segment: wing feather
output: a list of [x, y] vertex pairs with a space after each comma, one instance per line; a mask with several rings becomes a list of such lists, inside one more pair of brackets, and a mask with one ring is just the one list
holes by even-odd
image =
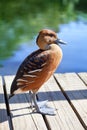
[[17, 73], [15, 78], [12, 84], [11, 89], [11, 93], [12, 93], [19, 88], [24, 87], [26, 87], [26, 83], [28, 85], [32, 83], [36, 83], [35, 82], [37, 79], [41, 74], [41, 71], [42, 73], [44, 67], [46, 66], [48, 58], [49, 58], [49, 53], [48, 53], [44, 51], [39, 49], [40, 50], [38, 50], [27, 57], [20, 66]]

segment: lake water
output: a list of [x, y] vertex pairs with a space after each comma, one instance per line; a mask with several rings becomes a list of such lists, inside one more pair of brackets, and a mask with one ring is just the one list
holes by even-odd
[[[60, 25], [60, 32], [58, 32], [58, 34], [59, 38], [67, 42], [67, 45], [62, 45], [61, 47], [63, 51], [63, 57], [62, 61], [60, 65], [56, 71], [56, 72], [60, 73], [71, 72], [87, 72], [87, 23], [85, 22], [77, 21], [79, 22], [71, 22], [67, 24], [64, 24]], [[35, 50], [39, 48], [36, 46], [35, 39], [34, 40], [27, 42], [29, 43], [24, 43], [19, 45], [17, 50], [15, 52], [14, 50], [14, 55], [10, 57], [5, 60], [1, 60], [0, 63], [1, 65], [0, 70], [0, 74], [2, 75], [15, 74], [19, 66], [26, 56], [28, 55]]]

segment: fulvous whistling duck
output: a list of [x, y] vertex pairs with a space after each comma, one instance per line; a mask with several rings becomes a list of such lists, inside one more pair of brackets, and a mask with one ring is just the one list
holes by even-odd
[[20, 66], [14, 79], [11, 86], [11, 89], [9, 98], [11, 98], [13, 95], [25, 92], [25, 91], [29, 91], [31, 96], [31, 103], [33, 100], [33, 102], [35, 106], [36, 111], [43, 114], [54, 114], [54, 112], [50, 108], [46, 110], [44, 106], [45, 101], [41, 107], [41, 105], [39, 106], [37, 102], [36, 95], [37, 92], [42, 85], [49, 79], [56, 69], [60, 63], [62, 58], [62, 51], [59, 45], [60, 44], [65, 44], [65, 42], [64, 42], [58, 38], [56, 33], [54, 31], [46, 29], [44, 29], [40, 31], [38, 36], [36, 42], [40, 49], [37, 50], [29, 55], [23, 62]]

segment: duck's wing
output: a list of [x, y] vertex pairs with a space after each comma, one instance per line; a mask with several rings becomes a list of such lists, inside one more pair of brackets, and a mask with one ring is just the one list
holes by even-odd
[[45, 51], [41, 50], [37, 50], [37, 51], [28, 56], [23, 62], [20, 66], [18, 70], [15, 78], [12, 84], [11, 89], [11, 94], [16, 90], [19, 88], [21, 88], [25, 87], [30, 84], [34, 82], [37, 82], [35, 81], [39, 78], [37, 77], [40, 77], [41, 73], [43, 70], [43, 69], [46, 65], [49, 58], [49, 53], [48, 53]]

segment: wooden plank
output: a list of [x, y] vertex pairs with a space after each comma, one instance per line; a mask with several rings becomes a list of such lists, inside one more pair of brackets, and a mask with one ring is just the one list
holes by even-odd
[[2, 78], [0, 76], [0, 130], [9, 130], [10, 129], [9, 126], [9, 120], [7, 114], [5, 102], [4, 95], [3, 87]]
[[62, 90], [64, 94], [65, 95], [72, 106], [73, 109], [76, 113], [78, 117], [85, 129], [87, 129], [87, 88], [80, 78], [74, 73], [68, 73], [64, 74], [55, 74], [55, 76], [57, 80], [58, 84], [59, 83]]
[[82, 80], [86, 85], [87, 87], [87, 72], [83, 72], [85, 73], [78, 73], [78, 74]]
[[56, 114], [55, 116], [51, 116], [47, 115], [46, 114], [45, 119], [50, 130], [82, 130], [84, 129], [81, 124], [74, 112], [66, 99], [62, 93], [53, 77], [51, 77], [49, 81], [43, 85], [38, 94], [39, 101], [40, 100], [44, 100], [42, 99], [47, 100], [48, 98], [49, 102], [48, 100], [48, 105], [52, 107], [53, 108], [57, 109]]
[[[10, 103], [11, 116], [13, 124], [13, 126], [14, 130], [21, 130], [19, 129], [24, 130], [24, 129], [28, 130], [31, 129], [29, 130], [33, 129], [31, 130], [37, 130], [37, 129], [39, 130], [44, 129], [42, 130], [47, 130], [47, 128], [43, 119], [42, 115], [38, 114], [33, 113], [35, 114], [33, 114], [30, 107], [30, 103], [28, 101], [26, 97], [26, 94], [28, 97], [28, 93], [24, 94], [20, 94], [15, 96], [11, 99], [10, 99], [9, 103]], [[6, 90], [7, 88], [8, 95], [9, 93], [11, 84], [14, 77], [15, 76], [5, 76]]]
[[[35, 124], [37, 129], [40, 130], [48, 130], [45, 123], [42, 115], [38, 113], [32, 113], [32, 112], [31, 110], [31, 115], [33, 120]], [[29, 95], [29, 93], [25, 93], [27, 94], [25, 95], [28, 103], [29, 102], [30, 102]], [[30, 106], [30, 105], [29, 103], [29, 108]]]

